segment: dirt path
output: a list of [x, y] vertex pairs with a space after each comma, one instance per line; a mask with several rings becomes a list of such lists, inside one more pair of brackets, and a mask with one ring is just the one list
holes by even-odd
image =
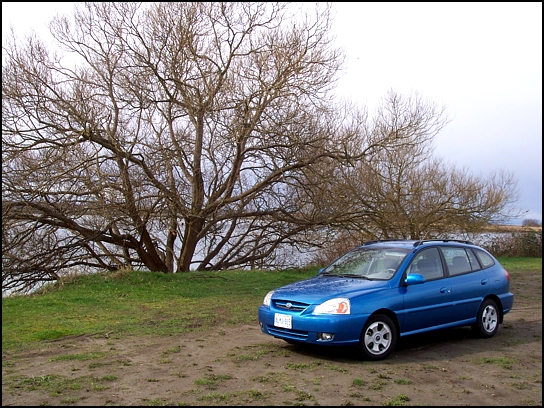
[[516, 296], [514, 308], [506, 317], [496, 336], [486, 340], [475, 337], [467, 327], [404, 339], [389, 359], [379, 362], [366, 362], [357, 358], [351, 349], [321, 348], [294, 346], [262, 334], [257, 325], [225, 327], [209, 332], [191, 333], [178, 337], [117, 338], [114, 334], [90, 337], [84, 336], [46, 343], [32, 351], [2, 352], [2, 405], [76, 405], [80, 406], [129, 405], [424, 405], [522, 406], [542, 405], [542, 302], [541, 271], [537, 275], [517, 279], [514, 292]]

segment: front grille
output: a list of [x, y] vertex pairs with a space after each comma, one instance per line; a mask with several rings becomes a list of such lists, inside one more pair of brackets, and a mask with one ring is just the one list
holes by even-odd
[[[309, 304], [298, 302], [282, 300], [276, 300], [272, 303], [274, 303], [274, 307], [281, 309], [292, 311], [302, 311], [306, 309], [309, 305]], [[287, 306], [290, 305], [289, 307]]]

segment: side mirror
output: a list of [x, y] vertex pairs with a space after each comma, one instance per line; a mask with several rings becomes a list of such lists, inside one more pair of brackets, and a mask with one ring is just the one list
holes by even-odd
[[324, 266], [323, 268], [320, 268], [317, 274], [318, 275], [319, 275], [325, 270]]
[[409, 275], [408, 275], [404, 281], [406, 285], [410, 285], [421, 284], [425, 282], [425, 278], [420, 274], [414, 273]]

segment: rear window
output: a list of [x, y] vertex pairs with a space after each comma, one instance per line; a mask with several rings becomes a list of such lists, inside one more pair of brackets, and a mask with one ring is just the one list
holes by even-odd
[[493, 259], [490, 255], [483, 251], [479, 249], [476, 249], [475, 252], [483, 267], [486, 268], [491, 266], [495, 263]]

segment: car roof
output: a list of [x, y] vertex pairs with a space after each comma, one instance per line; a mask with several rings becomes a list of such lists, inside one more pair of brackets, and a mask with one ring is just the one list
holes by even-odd
[[467, 240], [449, 239], [427, 239], [423, 240], [403, 239], [388, 239], [386, 240], [375, 240], [369, 241], [364, 243], [363, 246], [378, 246], [397, 247], [401, 247], [405, 248], [410, 249], [422, 246], [427, 246], [439, 243], [445, 245], [457, 245], [461, 244], [466, 245], [470, 245], [475, 246], [472, 242]]

